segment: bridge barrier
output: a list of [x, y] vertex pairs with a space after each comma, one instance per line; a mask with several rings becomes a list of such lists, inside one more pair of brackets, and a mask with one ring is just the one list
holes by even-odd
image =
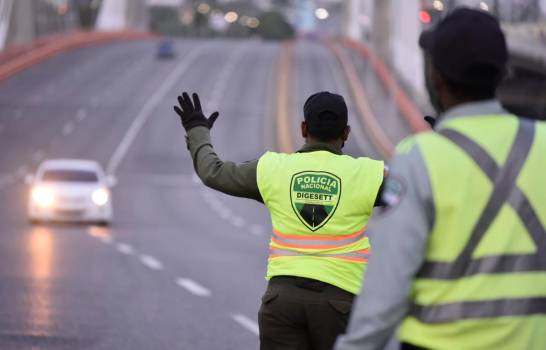
[[4, 51], [0, 52], [0, 81], [8, 78], [21, 71], [61, 53], [74, 49], [92, 45], [121, 40], [140, 40], [154, 37], [154, 35], [149, 33], [135, 32], [128, 31], [124, 32], [76, 32], [69, 34], [58, 34], [41, 38], [28, 45], [22, 45], [10, 48]]

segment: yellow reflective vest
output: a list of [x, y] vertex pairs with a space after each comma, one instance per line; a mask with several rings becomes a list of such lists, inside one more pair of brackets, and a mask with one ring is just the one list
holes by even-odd
[[339, 155], [326, 151], [315, 151], [302, 153], [286, 154], [269, 152], [263, 155], [258, 162], [257, 179], [259, 190], [271, 216], [273, 232], [270, 244], [267, 278], [284, 275], [305, 277], [329, 283], [354, 294], [359, 292], [362, 282], [362, 278], [370, 251], [370, 245], [366, 233], [366, 227], [383, 180], [384, 162], [365, 158], [355, 158], [345, 155]]
[[412, 306], [400, 329], [400, 341], [431, 349], [546, 349], [546, 127], [545, 123], [526, 121], [507, 114], [448, 120], [438, 133], [427, 133], [414, 138], [422, 153], [428, 172], [434, 201], [435, 217], [424, 263], [415, 277], [411, 293]]

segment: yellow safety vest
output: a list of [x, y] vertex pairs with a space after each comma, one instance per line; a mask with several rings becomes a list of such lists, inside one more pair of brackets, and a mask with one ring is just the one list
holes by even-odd
[[422, 153], [429, 175], [435, 210], [434, 223], [427, 247], [425, 261], [415, 277], [411, 294], [412, 306], [400, 329], [400, 339], [405, 342], [429, 349], [519, 349], [546, 349], [546, 127], [544, 123], [522, 120], [510, 115], [466, 117], [446, 121], [439, 133], [428, 133], [416, 136], [414, 140]]
[[270, 212], [273, 228], [268, 265], [267, 278], [284, 275], [305, 277], [329, 283], [357, 295], [361, 287], [362, 277], [369, 254], [370, 245], [365, 230], [383, 179], [384, 166], [382, 161], [377, 161], [367, 158], [355, 158], [345, 155], [339, 155], [326, 151], [316, 151], [303, 153], [285, 154], [269, 152], [263, 155], [258, 162], [257, 175], [258, 186], [265, 204]]

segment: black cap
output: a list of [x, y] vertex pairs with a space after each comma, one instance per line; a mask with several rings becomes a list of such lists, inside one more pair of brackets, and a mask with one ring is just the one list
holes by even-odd
[[455, 10], [444, 18], [435, 28], [422, 33], [419, 40], [419, 44], [431, 57], [436, 68], [450, 80], [457, 83], [476, 87], [497, 85], [504, 77], [508, 56], [507, 47], [505, 37], [496, 18], [483, 11], [463, 7]]
[[344, 98], [340, 95], [325, 91], [323, 92], [319, 92], [312, 95], [308, 98], [304, 105], [304, 117], [307, 122], [311, 124], [319, 123], [325, 121], [334, 121], [346, 127], [348, 120], [348, 110]]

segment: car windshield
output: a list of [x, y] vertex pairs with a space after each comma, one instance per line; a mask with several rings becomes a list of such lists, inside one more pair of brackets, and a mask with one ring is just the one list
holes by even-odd
[[71, 170], [60, 169], [56, 170], [48, 170], [43, 173], [42, 177], [42, 181], [51, 182], [97, 182], [98, 180], [97, 174], [95, 172], [82, 170]]

